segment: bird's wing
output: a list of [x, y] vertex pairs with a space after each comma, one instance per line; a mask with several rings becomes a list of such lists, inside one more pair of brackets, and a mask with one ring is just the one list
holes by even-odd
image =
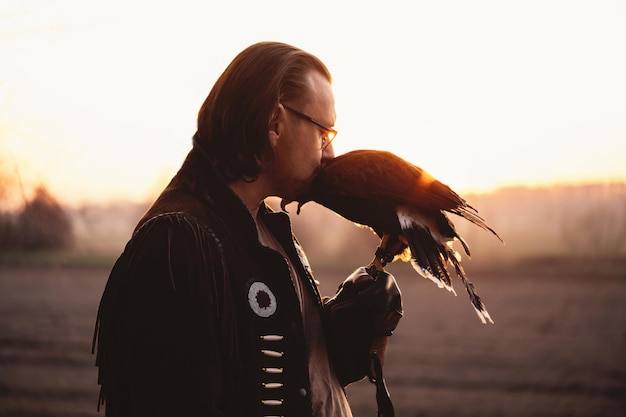
[[357, 150], [340, 155], [325, 166], [313, 183], [311, 192], [314, 196], [317, 191], [332, 189], [334, 194], [342, 194], [354, 197], [363, 197], [395, 204], [404, 203], [426, 208], [446, 209], [457, 207], [465, 202], [447, 186], [435, 179], [427, 172], [390, 152], [371, 150]]
[[390, 152], [374, 150], [356, 150], [338, 156], [324, 167], [314, 181], [309, 194], [300, 199], [300, 206], [308, 201], [315, 201], [351, 220], [356, 221], [349, 214], [360, 204], [347, 204], [345, 200], [368, 202], [373, 205], [388, 207], [409, 206], [429, 210], [444, 210], [459, 216], [492, 233], [501, 240], [495, 231], [488, 226], [478, 212], [448, 186], [440, 182], [423, 169]]

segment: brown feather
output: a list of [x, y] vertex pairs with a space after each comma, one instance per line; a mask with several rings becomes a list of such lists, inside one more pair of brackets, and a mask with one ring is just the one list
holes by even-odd
[[[345, 218], [361, 225], [368, 226], [381, 237], [381, 246], [372, 264], [381, 270], [388, 260], [396, 258], [410, 250], [409, 259], [420, 274], [453, 291], [446, 265], [450, 262], [465, 286], [476, 311], [483, 322], [492, 320], [461, 266], [460, 255], [451, 247], [454, 240], [460, 241], [465, 251], [469, 256], [469, 247], [458, 234], [445, 212], [457, 215], [492, 233], [501, 240], [495, 231], [488, 226], [478, 212], [448, 186], [437, 180], [421, 168], [390, 152], [373, 150], [357, 150], [339, 156], [327, 164], [316, 177], [308, 193], [298, 198], [298, 214], [303, 205], [312, 200], [334, 211]], [[284, 201], [280, 203], [283, 210], [289, 202]]]

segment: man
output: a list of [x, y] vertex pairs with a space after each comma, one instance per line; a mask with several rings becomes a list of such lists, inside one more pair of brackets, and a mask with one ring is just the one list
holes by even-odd
[[[263, 202], [269, 195], [293, 200], [308, 188], [318, 169], [334, 156], [333, 146], [335, 114], [330, 72], [319, 59], [295, 47], [280, 43], [264, 42], [249, 46], [234, 59], [217, 81], [200, 110], [193, 147], [177, 174], [139, 223], [133, 235], [112, 271], [100, 304], [96, 329], [101, 400], [106, 403], [106, 416], [352, 416], [342, 387], [369, 372], [368, 358], [354, 367], [332, 362], [330, 356], [341, 357], [340, 349], [356, 349], [338, 341], [326, 341], [325, 327], [332, 327], [333, 315], [322, 301], [306, 258], [292, 234], [286, 213], [273, 213]], [[362, 317], [366, 328], [378, 333], [380, 318]], [[374, 299], [383, 299], [395, 289], [394, 285], [376, 288]], [[355, 350], [370, 351], [367, 342]]]

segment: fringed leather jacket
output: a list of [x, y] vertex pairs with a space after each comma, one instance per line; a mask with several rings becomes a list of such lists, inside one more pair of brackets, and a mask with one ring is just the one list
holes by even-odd
[[[124, 251], [113, 267], [101, 300], [94, 337], [101, 388], [101, 402], [106, 402], [106, 416], [309, 416], [312, 412], [307, 353], [300, 306], [289, 275], [288, 265], [283, 256], [259, 243], [255, 223], [244, 205], [194, 148], [178, 173], [139, 223]], [[306, 278], [303, 286], [318, 302], [321, 315], [323, 306], [311, 273], [301, 262], [287, 215], [273, 212], [263, 204], [258, 214], [279, 241], [300, 276]]]

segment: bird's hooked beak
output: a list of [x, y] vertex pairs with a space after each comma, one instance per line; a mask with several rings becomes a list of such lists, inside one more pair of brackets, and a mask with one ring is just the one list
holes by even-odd
[[281, 199], [280, 206], [281, 210], [285, 212], [289, 212], [288, 211], [286, 208], [286, 206], [293, 202], [293, 200], [289, 200]]
[[280, 207], [282, 211], [287, 212], [286, 206], [294, 202], [297, 202], [298, 204], [296, 214], [298, 214], [299, 216], [301, 208], [304, 203], [294, 200], [289, 200], [281, 199]]

